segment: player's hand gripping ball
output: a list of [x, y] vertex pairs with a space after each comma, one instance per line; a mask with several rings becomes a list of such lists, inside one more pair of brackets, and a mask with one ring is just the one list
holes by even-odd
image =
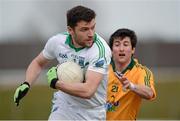
[[83, 82], [84, 78], [83, 70], [81, 68], [77, 63], [70, 61], [63, 63], [59, 65], [58, 64], [57, 73], [58, 78], [65, 82], [73, 83], [78, 82]]
[[57, 71], [57, 67], [52, 67], [48, 70], [47, 75], [48, 83], [50, 87], [56, 89], [56, 87], [55, 86], [58, 80]]

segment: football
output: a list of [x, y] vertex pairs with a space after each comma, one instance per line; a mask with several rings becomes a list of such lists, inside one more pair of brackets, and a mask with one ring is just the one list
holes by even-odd
[[77, 63], [71, 61], [65, 62], [59, 65], [58, 64], [57, 71], [58, 78], [65, 82], [73, 83], [76, 82], [83, 82], [84, 78], [83, 70], [81, 68]]

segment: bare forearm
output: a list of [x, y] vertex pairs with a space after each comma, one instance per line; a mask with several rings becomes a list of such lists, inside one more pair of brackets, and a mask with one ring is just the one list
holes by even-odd
[[26, 72], [26, 77], [25, 81], [26, 81], [31, 85], [38, 77], [42, 69], [41, 65], [40, 67], [36, 62], [33, 62], [36, 60], [33, 60], [31, 64], [29, 66]]
[[50, 60], [48, 60], [45, 58], [44, 57], [41, 52], [31, 63], [28, 67], [27, 71], [26, 72], [26, 76], [25, 81], [26, 81], [31, 85], [38, 77], [43, 68], [46, 66], [49, 61]]
[[123, 88], [128, 89], [129, 89], [141, 97], [145, 99], [151, 99], [153, 96], [153, 92], [151, 88], [147, 86], [143, 85], [138, 85], [131, 82], [127, 79], [123, 77], [119, 77], [121, 82], [123, 86]]
[[[151, 88], [143, 85], [136, 85], [136, 84], [133, 84], [133, 86], [132, 85], [130, 89], [135, 93], [142, 97], [142, 98], [144, 98], [144, 99], [151, 99], [153, 97], [153, 92]], [[134, 87], [133, 87], [134, 86]]]

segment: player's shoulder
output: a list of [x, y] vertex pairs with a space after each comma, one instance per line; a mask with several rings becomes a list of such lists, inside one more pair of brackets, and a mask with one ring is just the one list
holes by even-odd
[[52, 47], [56, 47], [58, 45], [64, 45], [65, 42], [67, 38], [68, 34], [64, 33], [59, 33], [53, 36], [48, 39], [47, 44], [48, 45]]
[[59, 41], [60, 42], [65, 41], [68, 35], [68, 33], [59, 33], [53, 36], [48, 40], [52, 41]]
[[94, 41], [93, 48], [96, 48], [98, 50], [103, 50], [111, 52], [109, 51], [111, 51], [109, 46], [106, 40], [99, 35], [100, 34], [95, 33]]
[[139, 63], [137, 59], [134, 59], [135, 63], [135, 67], [138, 71], [140, 73], [148, 74], [152, 74], [152, 72], [147, 66], [143, 65], [140, 63]]
[[94, 39], [96, 44], [103, 44], [104, 46], [108, 46], [107, 42], [104, 38], [99, 35], [100, 34], [95, 33], [95, 35]]

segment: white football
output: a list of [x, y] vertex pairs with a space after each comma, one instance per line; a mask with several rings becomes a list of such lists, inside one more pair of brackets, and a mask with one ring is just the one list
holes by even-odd
[[58, 78], [62, 80], [63, 81], [72, 83], [77, 82], [83, 82], [84, 78], [83, 71], [80, 66], [76, 63], [71, 61], [67, 61], [69, 62], [65, 62], [59, 65], [58, 64], [57, 72]]

